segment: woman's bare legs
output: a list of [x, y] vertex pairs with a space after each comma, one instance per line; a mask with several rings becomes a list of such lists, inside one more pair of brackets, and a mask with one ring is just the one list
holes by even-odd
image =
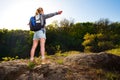
[[[40, 52], [42, 57], [42, 64], [45, 64], [45, 43], [46, 39], [44, 38], [40, 38]], [[33, 44], [30, 55], [31, 56], [30, 59], [32, 62], [34, 60], [34, 56], [36, 48], [38, 44], [38, 42], [39, 40], [33, 40]]]
[[45, 43], [46, 39], [44, 38], [40, 38], [40, 50], [42, 58], [43, 59], [45, 59]]
[[34, 60], [34, 56], [36, 48], [38, 44], [38, 41], [40, 40], [33, 40], [33, 43], [30, 55], [30, 60], [33, 61]]

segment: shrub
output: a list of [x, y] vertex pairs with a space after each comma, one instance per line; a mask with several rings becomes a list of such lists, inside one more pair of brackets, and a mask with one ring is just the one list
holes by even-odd
[[82, 44], [85, 48], [84, 47], [84, 51], [91, 52], [99, 52], [113, 48], [114, 48], [114, 45], [112, 41], [110, 41], [110, 38], [107, 38], [109, 37], [101, 33], [97, 34], [91, 34], [87, 33], [84, 37], [84, 40]]
[[15, 60], [19, 58], [20, 57], [16, 56], [14, 57], [5, 57], [1, 58], [4, 60], [2, 61], [8, 61]]

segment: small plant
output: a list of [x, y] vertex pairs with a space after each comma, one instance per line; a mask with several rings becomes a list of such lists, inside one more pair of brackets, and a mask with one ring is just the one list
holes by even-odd
[[29, 62], [28, 64], [28, 68], [31, 69], [33, 69], [35, 67], [35, 63], [33, 62]]
[[4, 62], [5, 61], [10, 61], [15, 60], [19, 58], [20, 57], [16, 56], [14, 57], [4, 57], [2, 58]]
[[55, 61], [58, 63], [59, 64], [63, 64], [63, 59], [59, 59]]

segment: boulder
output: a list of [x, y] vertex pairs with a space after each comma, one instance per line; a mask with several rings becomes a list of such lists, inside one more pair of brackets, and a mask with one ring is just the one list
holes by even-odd
[[68, 65], [74, 65], [75, 64], [81, 66], [87, 66], [97, 68], [101, 68], [110, 70], [114, 70], [113, 69], [117, 71], [120, 71], [120, 63], [119, 59], [120, 61], [120, 56], [118, 56], [104, 52], [99, 52], [101, 53], [88, 53], [90, 54], [83, 53], [69, 56], [65, 58], [64, 63]]

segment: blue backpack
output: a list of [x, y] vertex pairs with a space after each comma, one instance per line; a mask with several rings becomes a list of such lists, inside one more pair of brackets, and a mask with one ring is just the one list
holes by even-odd
[[[30, 18], [29, 27], [30, 25], [30, 30], [33, 31], [37, 31], [41, 29], [42, 27], [43, 29], [45, 25], [45, 21], [44, 19], [44, 24], [42, 26], [41, 23], [40, 18], [36, 20], [35, 16], [33, 16]], [[40, 16], [41, 16], [41, 15], [40, 14]]]

